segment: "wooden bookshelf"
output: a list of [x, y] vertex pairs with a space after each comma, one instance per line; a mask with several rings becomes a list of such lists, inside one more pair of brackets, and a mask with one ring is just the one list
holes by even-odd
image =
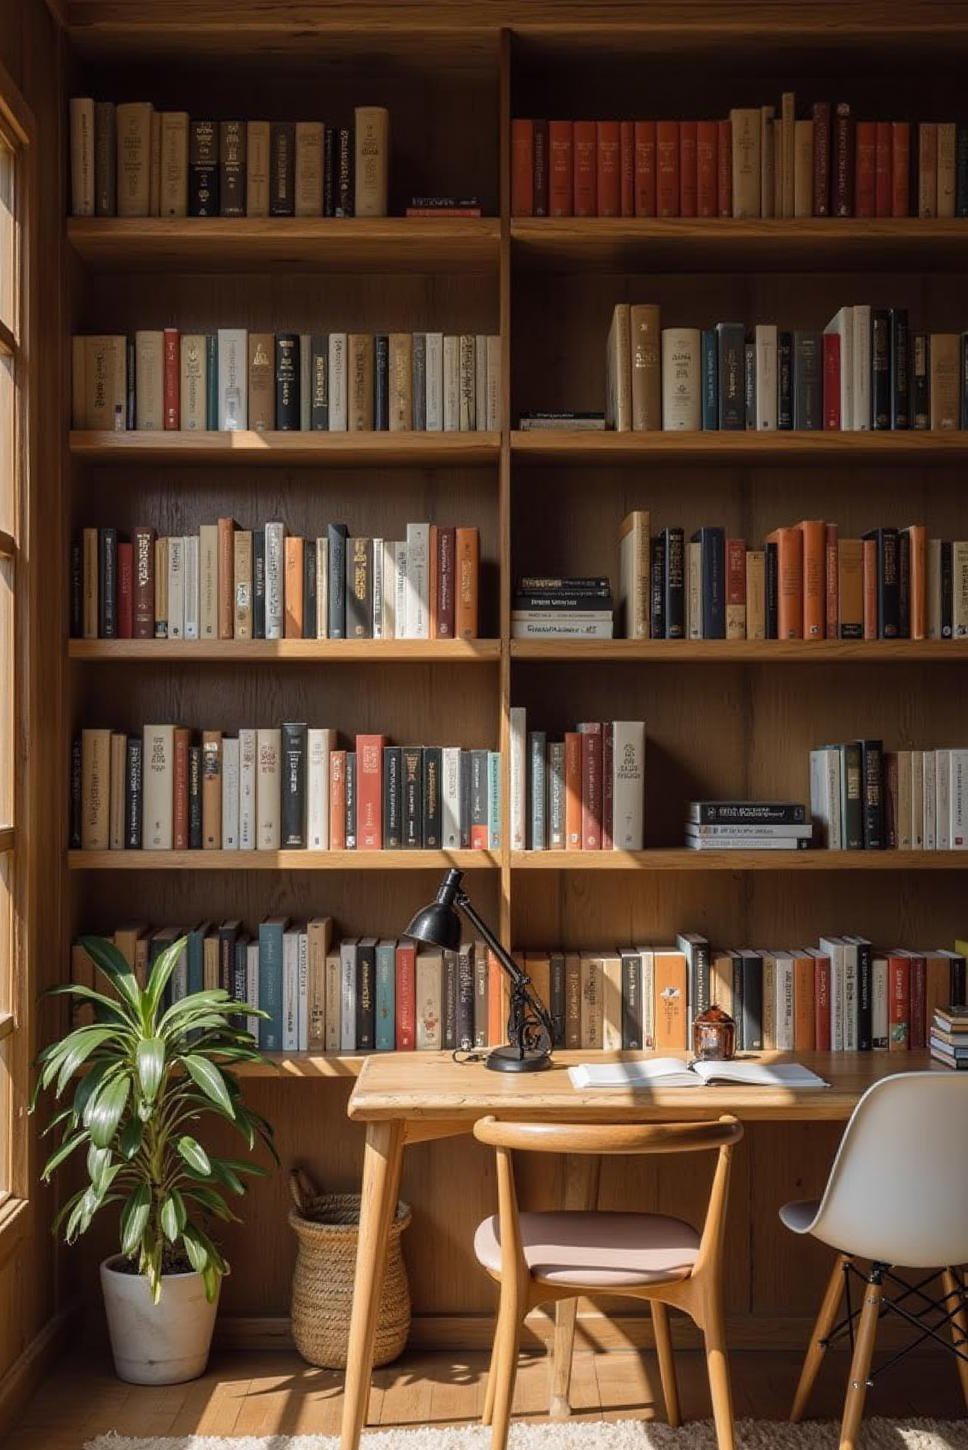
[[968, 663], [968, 640], [828, 640], [806, 641], [766, 640], [625, 640], [511, 639], [510, 644], [511, 659], [521, 661], [666, 663], [682, 664], [739, 663], [752, 665], [789, 664], [808, 666], [834, 663], [859, 664]]
[[767, 466], [787, 465], [848, 468], [856, 464], [964, 464], [968, 459], [968, 431], [834, 432], [712, 432], [704, 433], [519, 430], [511, 432], [511, 454], [520, 464], [545, 463], [573, 466], [596, 464], [673, 467], [681, 463], [725, 467], [741, 464]]
[[881, 851], [773, 850], [714, 850], [700, 851], [683, 848], [653, 848], [638, 852], [604, 851], [527, 851], [511, 853], [510, 862], [512, 870], [599, 872], [627, 871], [646, 872], [716, 872], [787, 871], [800, 872], [848, 871], [855, 872], [968, 870], [968, 852], [888, 850]]
[[73, 871], [226, 871], [384, 872], [403, 873], [435, 869], [441, 872], [453, 866], [465, 871], [491, 870], [500, 864], [496, 853], [483, 850], [441, 851], [433, 850], [354, 851], [331, 850], [228, 851], [224, 850], [158, 851], [133, 850], [127, 851], [72, 850], [68, 852], [68, 868]]
[[421, 433], [349, 432], [341, 433], [184, 431], [166, 432], [128, 432], [72, 431], [68, 439], [71, 455], [89, 463], [129, 465], [134, 463], [234, 465], [348, 467], [422, 467], [495, 464], [499, 455], [500, 435], [496, 433]]
[[497, 663], [501, 656], [501, 641], [497, 639], [459, 640], [316, 640], [312, 639], [180, 641], [176, 640], [72, 640], [68, 644], [69, 659], [89, 661], [191, 664], [220, 663], [303, 663], [317, 661], [332, 665], [356, 663], [376, 664]]

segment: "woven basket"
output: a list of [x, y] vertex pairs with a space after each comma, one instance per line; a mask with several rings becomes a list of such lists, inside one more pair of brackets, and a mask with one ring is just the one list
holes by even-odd
[[[293, 1339], [301, 1355], [312, 1364], [327, 1368], [345, 1368], [359, 1233], [360, 1195], [321, 1193], [303, 1169], [290, 1174], [290, 1185], [294, 1203], [288, 1218], [297, 1239], [297, 1255], [292, 1284], [291, 1319]], [[406, 1344], [411, 1318], [409, 1287], [401, 1250], [401, 1235], [411, 1221], [410, 1206], [400, 1201], [390, 1228], [386, 1264], [375, 1336], [374, 1365], [383, 1365], [400, 1356]]]

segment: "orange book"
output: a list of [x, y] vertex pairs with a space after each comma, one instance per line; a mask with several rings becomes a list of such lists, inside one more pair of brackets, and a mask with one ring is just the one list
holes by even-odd
[[827, 523], [825, 527], [825, 581], [826, 603], [825, 630], [827, 639], [836, 639], [838, 635], [839, 609], [839, 555], [838, 550], [839, 532], [837, 524]]
[[235, 595], [234, 564], [234, 536], [236, 525], [233, 518], [219, 518], [217, 526], [218, 566], [218, 598], [217, 602], [218, 632], [219, 639], [232, 639], [234, 635]]
[[479, 605], [479, 530], [475, 527], [457, 527], [456, 532], [455, 549], [456, 586], [455, 638], [473, 639], [478, 637], [479, 627], [478, 611]]
[[907, 217], [910, 213], [910, 122], [891, 122], [891, 172], [892, 176], [891, 197], [891, 217]]
[[698, 188], [697, 167], [697, 122], [690, 120], [684, 120], [679, 123], [679, 214], [683, 217], [695, 217], [697, 213], [697, 192]]
[[799, 1052], [812, 1052], [816, 1050], [815, 962], [813, 957], [805, 952], [793, 950], [794, 1030], [794, 1051]]
[[574, 121], [573, 128], [574, 182], [573, 186], [574, 212], [575, 217], [597, 216], [597, 130], [595, 121]]
[[652, 121], [636, 121], [634, 125], [634, 203], [636, 216], [654, 217], [656, 213], [656, 123]]
[[879, 218], [889, 218], [892, 214], [892, 128], [890, 122], [878, 121], [876, 125], [875, 144], [875, 215]]
[[357, 848], [361, 850], [378, 850], [382, 848], [382, 833], [383, 803], [382, 798], [383, 752], [386, 742], [384, 735], [356, 735], [356, 788]]
[[630, 121], [621, 121], [620, 126], [620, 171], [621, 193], [621, 216], [630, 217], [635, 215], [634, 190], [634, 173], [635, 169], [634, 152], [634, 124]]
[[863, 639], [873, 640], [878, 638], [878, 586], [877, 547], [876, 540], [864, 539], [862, 543], [863, 626]]
[[284, 638], [302, 639], [303, 627], [304, 549], [304, 541], [300, 536], [286, 535], [284, 542]]
[[550, 975], [550, 956], [543, 952], [528, 952], [524, 957], [522, 965], [530, 978], [534, 992], [542, 1004], [550, 1014], [551, 1006]]
[[684, 954], [672, 948], [656, 948], [653, 953], [654, 967], [654, 993], [655, 1051], [659, 1053], [685, 1051], [688, 1047], [687, 968]]
[[803, 564], [802, 568], [803, 584], [803, 638], [807, 640], [824, 639], [826, 623], [826, 523], [822, 520], [803, 520], [798, 526], [802, 536]]
[[182, 727], [176, 727], [173, 734], [173, 835], [172, 842], [174, 850], [187, 850], [189, 846], [189, 757], [190, 731]]
[[857, 119], [855, 128], [854, 215], [859, 218], [870, 218], [876, 215], [876, 122]]
[[698, 121], [697, 126], [697, 144], [696, 148], [697, 174], [696, 215], [701, 218], [708, 218], [717, 216], [718, 158], [718, 123], [714, 121]]
[[165, 430], [178, 430], [180, 426], [180, 336], [178, 330], [173, 328], [165, 328], [163, 332], [163, 421]]
[[203, 848], [207, 850], [220, 850], [222, 845], [222, 735], [220, 731], [204, 731], [202, 737], [202, 830]]
[[574, 196], [573, 125], [572, 121], [550, 120], [548, 124], [549, 154], [549, 215], [553, 217], [569, 217], [573, 214]]
[[617, 217], [621, 215], [621, 184], [620, 125], [618, 121], [597, 121], [596, 127], [597, 197], [597, 215], [601, 217]]
[[784, 527], [772, 531], [767, 537], [767, 542], [776, 544], [777, 551], [778, 607], [778, 639], [803, 639], [803, 543], [801, 531], [795, 527]]
[[506, 974], [493, 954], [488, 952], [488, 969], [487, 1024], [488, 1044], [492, 1046], [503, 1045], [507, 1040], [507, 1027], [509, 1000]]
[[582, 736], [578, 732], [566, 732], [564, 738], [564, 766], [566, 850], [580, 850], [582, 845]]
[[335, 750], [330, 752], [330, 850], [344, 850], [346, 845], [346, 752], [342, 750]]
[[657, 175], [657, 216], [662, 217], [675, 217], [679, 215], [680, 195], [680, 162], [679, 123], [675, 121], [657, 121], [656, 126]]
[[429, 638], [434, 639], [439, 638], [439, 619], [440, 611], [439, 588], [439, 527], [431, 523], [429, 531], [428, 584], [429, 619]]
[[912, 525], [903, 531], [909, 541], [909, 637], [914, 640], [924, 640], [927, 636], [927, 565], [926, 550], [927, 540], [925, 525]]
[[533, 215], [534, 198], [533, 193], [534, 172], [533, 155], [533, 121], [528, 119], [511, 119], [511, 215], [524, 217]]

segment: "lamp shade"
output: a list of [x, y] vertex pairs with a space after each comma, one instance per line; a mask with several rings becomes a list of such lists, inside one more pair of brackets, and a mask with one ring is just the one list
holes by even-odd
[[416, 940], [450, 950], [456, 950], [460, 947], [461, 927], [456, 905], [463, 873], [454, 868], [447, 872], [434, 901], [415, 914], [406, 930], [406, 935]]

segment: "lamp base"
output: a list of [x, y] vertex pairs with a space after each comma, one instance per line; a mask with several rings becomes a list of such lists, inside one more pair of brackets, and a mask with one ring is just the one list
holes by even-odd
[[492, 1049], [485, 1061], [485, 1066], [491, 1070], [503, 1072], [534, 1072], [544, 1070], [552, 1067], [550, 1052], [526, 1051], [522, 1056], [517, 1048], [509, 1044]]

